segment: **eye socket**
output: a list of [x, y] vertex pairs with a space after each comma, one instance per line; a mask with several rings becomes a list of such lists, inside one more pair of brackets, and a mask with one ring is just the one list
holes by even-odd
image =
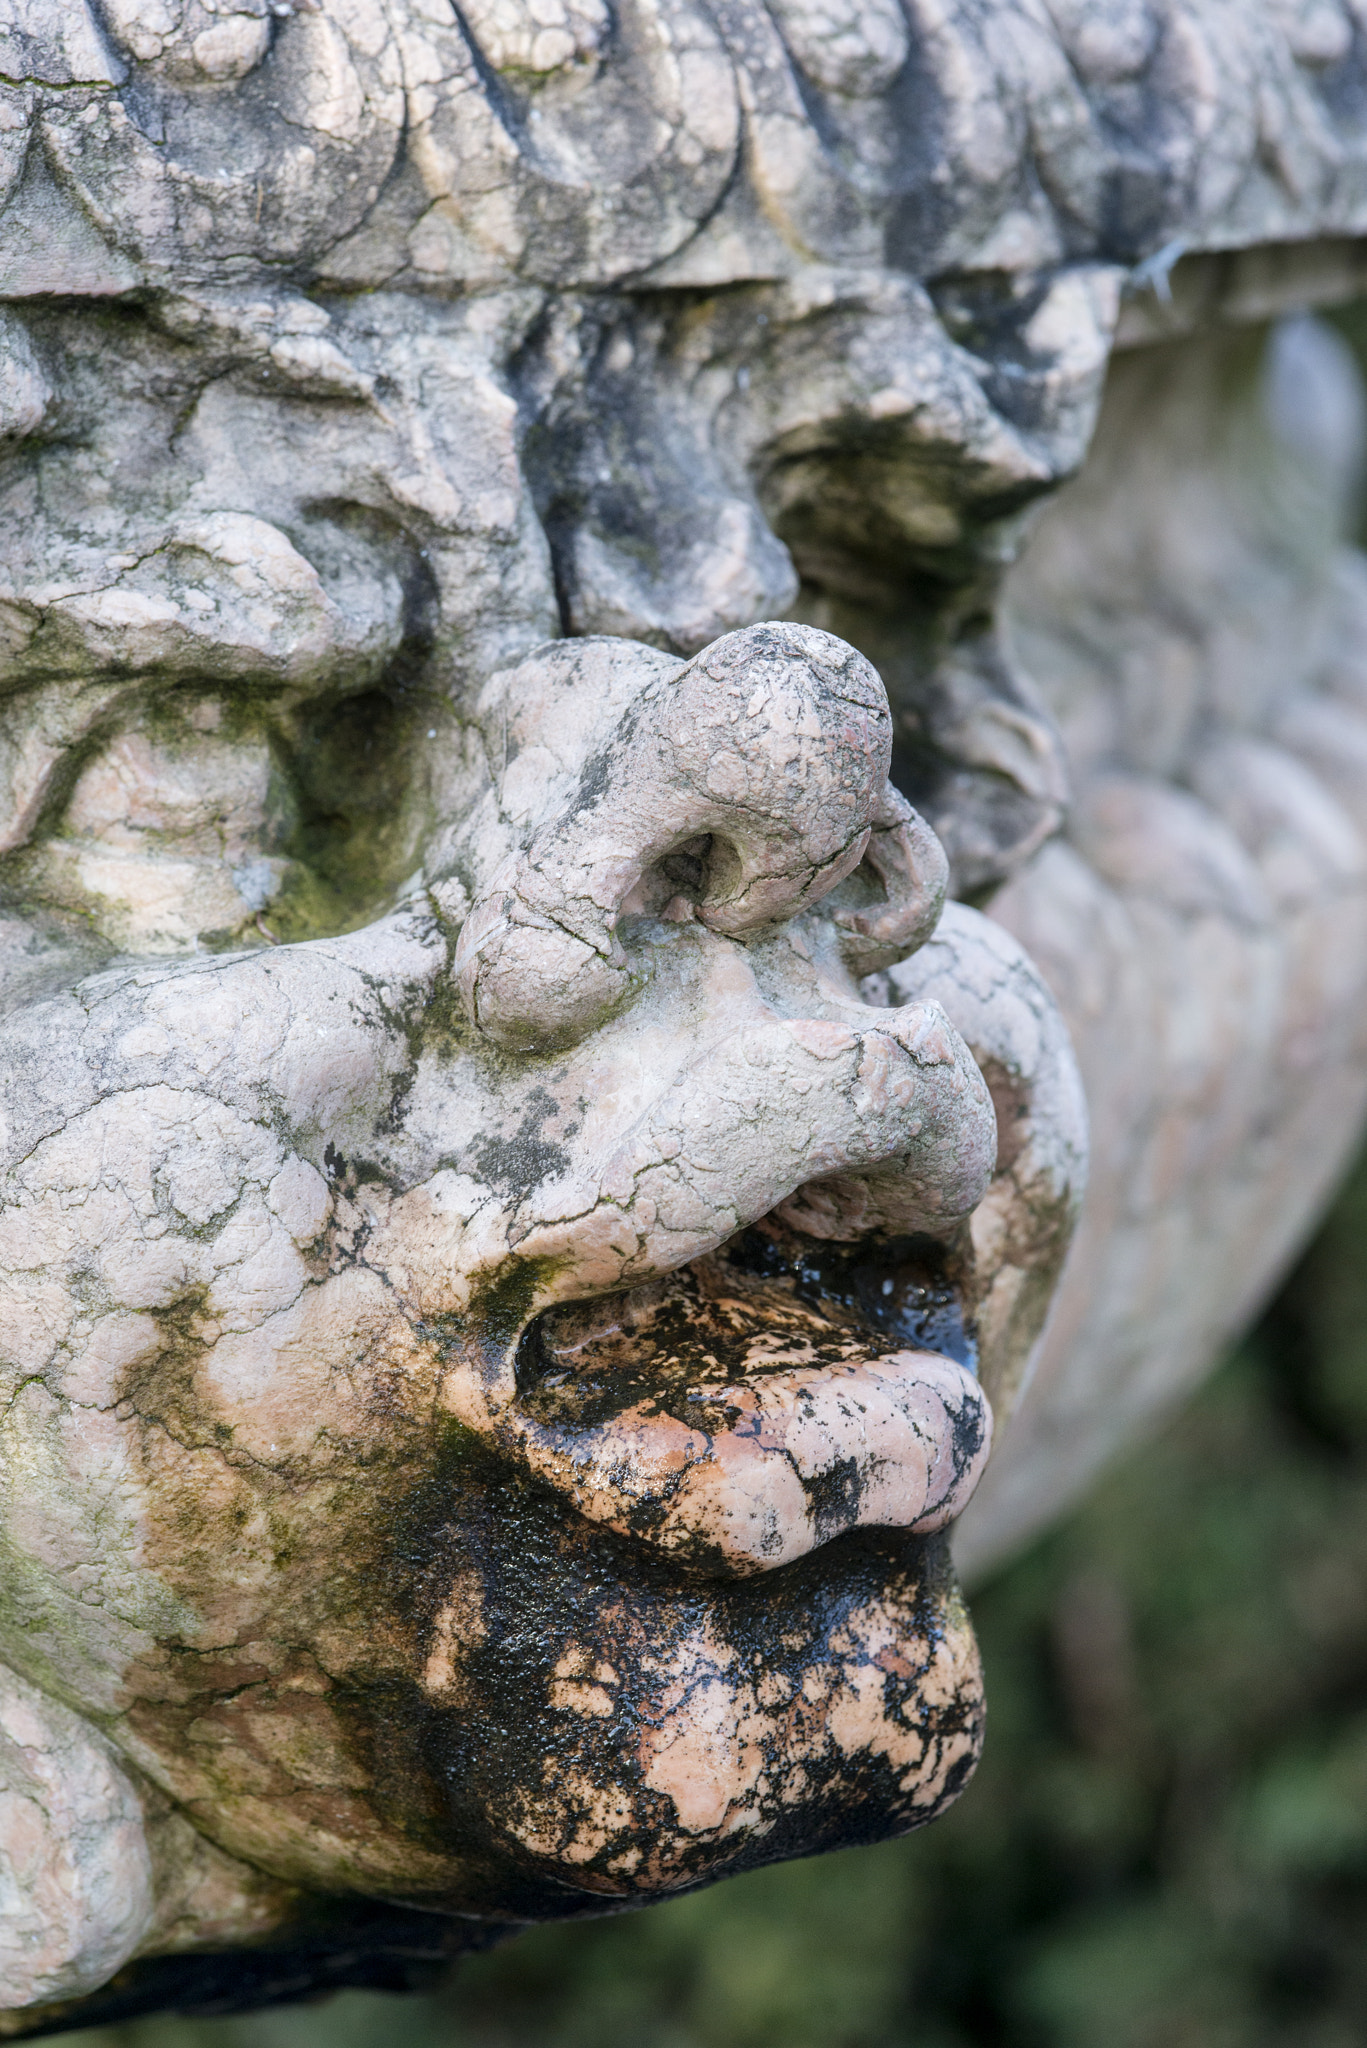
[[23, 910], [56, 912], [120, 950], [141, 954], [216, 951], [335, 935], [367, 923], [387, 909], [419, 865], [429, 811], [427, 721], [440, 715], [425, 695], [393, 688], [309, 699], [291, 706], [257, 693], [183, 683], [135, 698], [70, 754], [30, 835], [0, 860], [0, 899]]

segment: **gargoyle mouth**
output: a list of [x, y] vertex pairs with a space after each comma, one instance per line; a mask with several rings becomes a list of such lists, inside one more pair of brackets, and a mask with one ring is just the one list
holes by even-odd
[[973, 1373], [975, 1347], [956, 1259], [924, 1236], [857, 1248], [814, 1243], [771, 1217], [673, 1273], [624, 1293], [549, 1309], [524, 1334], [517, 1355], [518, 1394], [505, 1418], [526, 1461], [589, 1518], [713, 1573], [740, 1577], [784, 1565], [853, 1528], [890, 1527], [926, 1532], [942, 1527], [965, 1506], [989, 1452], [992, 1415]]
[[779, 1857], [919, 1826], [956, 1795], [972, 1768], [981, 1737], [982, 1690], [971, 1630], [937, 1530], [963, 1506], [987, 1455], [991, 1412], [973, 1374], [971, 1258], [926, 1236], [822, 1242], [771, 1213], [717, 1248], [633, 1290], [552, 1306], [526, 1327], [516, 1353], [516, 1383], [493, 1428], [500, 1450], [546, 1483], [529, 1487], [509, 1474], [493, 1518], [462, 1521], [424, 1669], [429, 1735], [462, 1839], [487, 1840], [503, 1910], [528, 1917], [582, 1911], [587, 1901], [643, 1899]]

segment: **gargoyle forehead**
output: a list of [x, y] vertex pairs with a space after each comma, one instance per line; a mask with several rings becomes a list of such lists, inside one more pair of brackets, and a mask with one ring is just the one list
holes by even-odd
[[27, 0], [0, 35], [0, 69], [7, 80], [0, 185], [11, 211], [3, 289], [105, 292], [192, 274], [205, 280], [281, 265], [343, 286], [480, 287], [517, 281], [584, 290], [626, 282], [707, 286], [792, 274], [811, 262], [916, 273], [1027, 272], [1081, 259], [1135, 263], [1178, 235], [1186, 246], [1229, 246], [1256, 219], [1260, 239], [1352, 226], [1362, 205], [1362, 139], [1349, 128], [1361, 33], [1352, 3], [1237, 11], [1202, 0], [933, 7], [922, 0], [559, 0], [535, 13], [494, 0], [182, 0], [82, 0], [54, 9]]
[[992, 596], [1028, 506], [1078, 467], [1094, 423], [1126, 265], [1259, 239], [1357, 231], [1367, 198], [1362, 138], [1346, 124], [1362, 51], [1348, 5], [1234, 16], [1205, 0], [947, 9], [882, 0], [700, 6], [696, 0], [565, 0], [561, 11], [442, 0], [25, 0], [0, 35], [0, 406], [6, 683], [44, 690], [0, 799], [9, 844], [23, 842], [70, 755], [101, 722], [128, 722], [130, 697], [192, 677], [324, 700], [402, 670], [460, 696], [556, 632], [623, 634], [681, 654], [792, 605], [876, 655], [893, 699], [900, 778], [945, 841], [958, 888], [978, 890], [1012, 872], [1058, 823], [1067, 788], [1058, 740], [991, 626]]

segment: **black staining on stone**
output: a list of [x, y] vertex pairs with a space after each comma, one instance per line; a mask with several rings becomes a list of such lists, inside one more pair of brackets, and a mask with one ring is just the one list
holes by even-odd
[[852, 1457], [841, 1461], [817, 1477], [804, 1481], [804, 1487], [819, 1539], [826, 1542], [857, 1524], [862, 1488], [857, 1460]]
[[129, 1963], [95, 1994], [42, 2009], [32, 2026], [7, 2033], [6, 2039], [37, 2039], [95, 2026], [109, 2026], [154, 2013], [210, 2019], [308, 2000], [343, 1988], [408, 1993], [436, 1989], [458, 1956], [486, 1950], [518, 1930], [514, 1927], [447, 1918], [395, 1905], [314, 1894], [301, 1908], [298, 1918], [257, 1946], [209, 1953], [157, 1957]]
[[943, 1248], [931, 1239], [909, 1239], [878, 1249], [817, 1245], [795, 1252], [760, 1226], [665, 1278], [616, 1295], [547, 1310], [522, 1335], [515, 1364], [523, 1409], [548, 1425], [589, 1430], [639, 1403], [704, 1430], [731, 1428], [737, 1415], [721, 1393], [730, 1381], [759, 1379], [767, 1369], [756, 1340], [769, 1340], [775, 1352], [770, 1370], [789, 1371], [794, 1363], [839, 1366], [894, 1349], [933, 1349], [974, 1370], [977, 1347]]
[[332, 1140], [328, 1140], [323, 1156], [325, 1169], [330, 1178], [341, 1181], [346, 1177], [347, 1163], [345, 1156], [337, 1149]]
[[883, 227], [883, 258], [889, 269], [922, 278], [939, 267], [966, 198], [962, 183], [936, 174], [946, 160], [948, 135], [953, 116], [946, 106], [943, 87], [927, 37], [912, 35], [907, 60], [893, 88], [897, 158], [895, 181], [886, 206]]
[[[605, 1911], [796, 1854], [884, 1838], [924, 1823], [958, 1795], [977, 1757], [982, 1707], [973, 1660], [945, 1658], [946, 1640], [967, 1635], [943, 1540], [878, 1531], [842, 1536], [815, 1555], [755, 1581], [717, 1583], [581, 1520], [546, 1486], [507, 1470], [469, 1439], [452, 1451], [445, 1490], [425, 1488], [406, 1539], [414, 1604], [433, 1618], [434, 1640], [451, 1584], [462, 1585], [469, 1616], [457, 1688], [446, 1705], [414, 1688], [412, 1731], [420, 1729], [425, 1764], [445, 1788], [448, 1834], [478, 1873], [492, 1910], [536, 1919]], [[658, 1737], [667, 1747], [672, 1717], [716, 1714], [717, 1690], [779, 1705], [752, 1716], [748, 1732], [762, 1752], [758, 1777], [733, 1803], [744, 1812], [684, 1820], [649, 1766]], [[810, 1675], [877, 1665], [881, 1723], [864, 1746], [830, 1740]], [[896, 1616], [896, 1644], [871, 1648], [859, 1638], [860, 1617], [873, 1611]], [[878, 1747], [884, 1728], [892, 1742], [911, 1731], [917, 1764], [893, 1763]], [[924, 1682], [935, 1659], [961, 1673], [957, 1689]]]
[[731, 1240], [719, 1254], [731, 1267], [776, 1279], [789, 1278], [795, 1297], [830, 1318], [861, 1317], [878, 1332], [884, 1349], [889, 1338], [899, 1347], [937, 1351], [974, 1372], [977, 1367], [976, 1331], [966, 1308], [968, 1276], [963, 1256], [938, 1240], [922, 1234], [850, 1246], [800, 1237], [767, 1219]]
[[486, 1137], [475, 1154], [475, 1168], [481, 1179], [505, 1197], [515, 1200], [531, 1193], [541, 1183], [569, 1170], [572, 1163], [562, 1143], [544, 1136], [545, 1126], [563, 1115], [561, 1107], [546, 1089], [538, 1087], [531, 1092], [519, 1127], [511, 1138]]
[[951, 1414], [952, 1450], [956, 1487], [982, 1450], [986, 1426], [986, 1418], [980, 1410], [959, 1409]]
[[[795, 1370], [838, 1377], [891, 1351], [933, 1350], [975, 1371], [976, 1339], [964, 1307], [969, 1276], [959, 1255], [931, 1238], [919, 1237], [856, 1247], [818, 1243], [769, 1219], [680, 1270], [624, 1293], [550, 1308], [523, 1330], [515, 1356], [519, 1411], [541, 1440], [574, 1463], [592, 1455], [593, 1436], [625, 1417], [633, 1425], [660, 1417], [679, 1423], [699, 1442], [755, 1432], [749, 1402], [769, 1378], [787, 1380]], [[799, 1474], [818, 1545], [859, 1524], [864, 1483], [852, 1458], [817, 1476]], [[634, 1536], [659, 1542], [690, 1468], [683, 1463], [632, 1503], [624, 1492], [618, 1509]], [[705, 1573], [732, 1576], [737, 1568], [708, 1535], [687, 1536], [670, 1526], [670, 1556]], [[955, 1480], [962, 1478], [981, 1449], [986, 1417], [977, 1403], [952, 1415]]]
[[[1056, 357], [1030, 344], [1030, 327], [1055, 280], [992, 271], [947, 274], [927, 287], [948, 335], [974, 357], [984, 390], [999, 414], [1027, 434], [1047, 434], [1056, 406]], [[1035, 495], [1029, 484], [1020, 484], [1021, 503]], [[1009, 500], [999, 510], [1010, 510]]]
[[614, 764], [611, 749], [604, 749], [591, 756], [581, 773], [577, 788], [568, 808], [568, 816], [572, 818], [595, 807], [611, 790]]

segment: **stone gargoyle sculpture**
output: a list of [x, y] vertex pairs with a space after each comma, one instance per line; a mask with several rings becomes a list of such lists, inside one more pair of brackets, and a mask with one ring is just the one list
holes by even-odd
[[1367, 1101], [1367, 580], [1345, 540], [1362, 418], [1344, 346], [1300, 312], [1367, 284], [1367, 16], [1346, 0], [954, 0], [0, 0], [0, 2036], [160, 2008], [227, 2010], [341, 1984], [404, 1986], [510, 1925], [633, 1904], [771, 1859], [915, 1827], [964, 1786], [981, 1741], [982, 1689], [946, 1538], [1000, 1442], [956, 1545], [979, 1568], [1073, 1497], [1104, 1457], [1189, 1385], [1273, 1281], [1344, 1164]]

